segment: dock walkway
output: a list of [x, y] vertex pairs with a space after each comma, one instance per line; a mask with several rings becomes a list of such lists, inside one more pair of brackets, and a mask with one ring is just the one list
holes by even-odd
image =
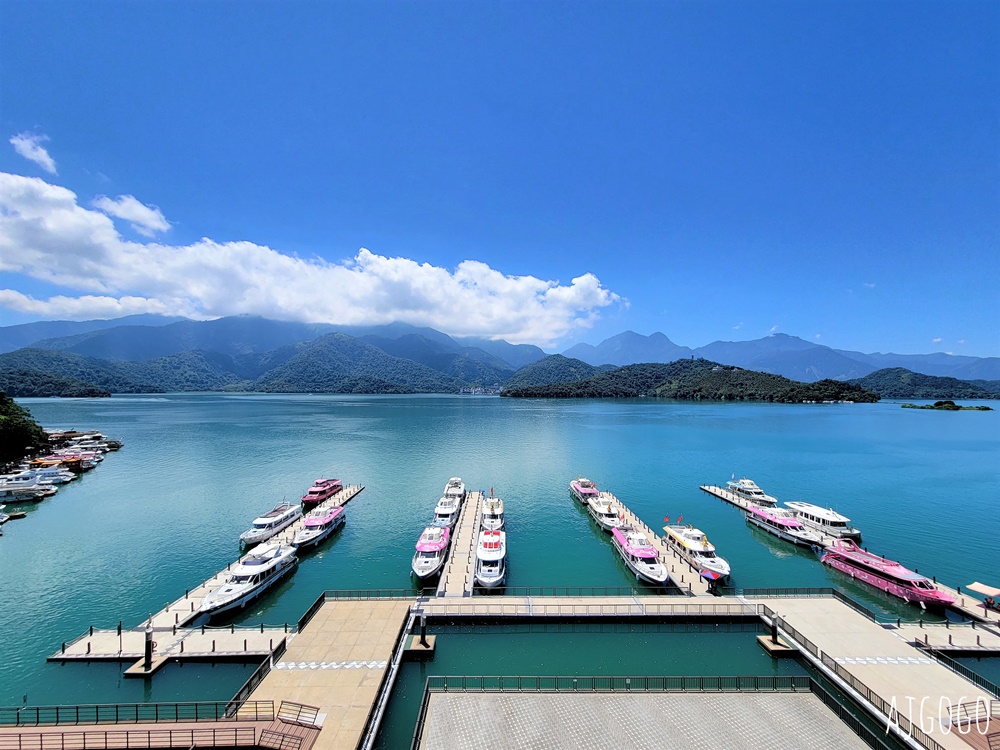
[[836, 598], [817, 597], [747, 600], [765, 606], [778, 615], [780, 635], [800, 649], [804, 657], [856, 695], [870, 702], [896, 726], [906, 720], [947, 750], [968, 750], [968, 745], [947, 724], [950, 707], [982, 700], [987, 706], [994, 697], [908, 642], [904, 631], [874, 622]]
[[658, 551], [660, 561], [667, 566], [671, 584], [682, 591], [690, 595], [701, 596], [711, 596], [708, 582], [701, 578], [697, 570], [681, 557], [668, 541], [656, 533], [637, 516], [625, 503], [609, 492], [600, 492], [600, 496], [610, 500], [620, 507], [624, 515], [626, 524], [645, 532], [653, 547]]
[[446, 564], [440, 579], [437, 591], [437, 596], [472, 596], [476, 561], [476, 552], [484, 494], [478, 491], [471, 491], [466, 494], [461, 510], [459, 519], [453, 530]]

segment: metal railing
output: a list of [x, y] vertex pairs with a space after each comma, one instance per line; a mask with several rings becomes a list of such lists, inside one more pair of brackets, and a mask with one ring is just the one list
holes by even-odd
[[229, 704], [237, 709], [246, 703], [253, 691], [263, 680], [271, 670], [273, 663], [281, 658], [287, 649], [287, 640], [283, 640], [270, 656], [263, 661], [254, 672], [237, 692]]
[[802, 675], [686, 676], [497, 676], [429, 676], [425, 688], [431, 692], [679, 692], [789, 692], [809, 690], [810, 677]]
[[484, 601], [477, 598], [457, 598], [435, 599], [424, 606], [428, 616], [441, 617], [567, 617], [596, 616], [611, 617], [666, 616], [716, 617], [723, 616], [730, 618], [757, 619], [757, 614], [753, 605], [738, 603], [690, 604], [686, 598], [675, 603], [638, 601], [565, 604], [561, 603], [506, 601], [499, 599]]
[[388, 701], [390, 690], [386, 690], [390, 680], [394, 680], [399, 664], [402, 659], [402, 650], [409, 630], [415, 620], [412, 608], [403, 619], [395, 639], [390, 663], [383, 673], [376, 695], [376, 699], [373, 703], [360, 736], [357, 748], [369, 747], [374, 740], [382, 714]]
[[949, 712], [951, 722], [958, 725], [978, 722], [984, 719], [1000, 719], [1000, 701], [973, 701], [952, 706]]
[[246, 727], [228, 727], [222, 728], [100, 731], [96, 730], [64, 732], [0, 734], [0, 750], [119, 750], [123, 748], [170, 748], [217, 747], [257, 747], [255, 727]]
[[886, 735], [884, 731], [880, 732], [873, 731], [864, 721], [814, 679], [810, 679], [810, 687], [812, 692], [870, 747], [876, 750], [895, 750], [895, 746], [886, 742]]
[[272, 730], [262, 730], [258, 746], [275, 750], [299, 750], [303, 741], [301, 737], [290, 735]]
[[315, 727], [320, 708], [317, 707], [288, 701], [282, 701], [278, 707], [277, 717], [280, 721], [304, 726]]
[[273, 701], [249, 701], [234, 705], [233, 701], [223, 702], [146, 703], [5, 707], [0, 708], [0, 726], [27, 726], [93, 724], [109, 723], [186, 722], [232, 720], [273, 720], [275, 715]]
[[1000, 698], [1000, 687], [985, 677], [979, 674], [945, 654], [936, 649], [929, 648], [917, 640], [914, 645], [921, 651], [930, 655], [944, 666], [973, 683], [994, 698]]

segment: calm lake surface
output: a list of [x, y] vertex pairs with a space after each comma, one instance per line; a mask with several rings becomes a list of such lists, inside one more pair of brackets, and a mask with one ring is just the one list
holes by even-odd
[[[898, 403], [852, 405], [696, 404], [648, 400], [620, 401], [515, 400], [456, 396], [349, 396], [178, 394], [89, 400], [19, 399], [45, 427], [96, 429], [125, 442], [124, 448], [5, 528], [0, 543], [3, 595], [0, 599], [0, 701], [1, 705], [229, 699], [255, 665], [169, 665], [151, 681], [123, 680], [120, 664], [58, 665], [44, 659], [89, 627], [134, 626], [239, 556], [238, 537], [254, 517], [283, 499], [298, 499], [317, 476], [333, 476], [367, 488], [347, 506], [347, 525], [317, 551], [305, 554], [294, 576], [241, 613], [236, 623], [294, 623], [324, 589], [408, 588], [412, 547], [450, 476], [462, 476], [470, 489], [494, 489], [507, 503], [510, 585], [629, 586], [635, 583], [607, 539], [568, 495], [567, 483], [582, 473], [617, 495], [655, 530], [666, 514], [702, 528], [732, 565], [735, 586], [839, 586], [878, 609], [913, 617], [918, 610], [861, 587], [819, 563], [815, 556], [748, 527], [737, 509], [698, 490], [699, 485], [747, 475], [782, 501], [800, 499], [837, 508], [863, 529], [865, 545], [952, 585], [1000, 581], [997, 535], [1000, 524], [1000, 412], [938, 412], [901, 409]], [[557, 669], [591, 675], [605, 666], [589, 665], [586, 648]]]

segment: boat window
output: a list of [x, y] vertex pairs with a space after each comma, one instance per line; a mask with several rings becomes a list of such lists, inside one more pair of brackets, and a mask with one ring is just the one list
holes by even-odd
[[716, 556], [714, 551], [703, 551], [698, 553], [699, 557], [707, 559], [711, 558], [715, 558]]
[[230, 581], [233, 583], [247, 583], [251, 582], [253, 575], [236, 575], [231, 577]]

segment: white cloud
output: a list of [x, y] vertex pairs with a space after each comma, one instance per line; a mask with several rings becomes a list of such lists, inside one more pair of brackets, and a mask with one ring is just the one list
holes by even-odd
[[960, 345], [964, 345], [968, 342], [966, 340], [962, 339], [955, 342], [958, 343]]
[[55, 162], [41, 143], [49, 140], [48, 136], [24, 132], [12, 136], [9, 141], [19, 155], [37, 164], [52, 175], [57, 173]]
[[863, 286], [868, 289], [872, 289], [876, 288], [876, 283], [872, 282], [865, 282], [864, 281]]
[[779, 327], [776, 323], [769, 329], [768, 334], [772, 334], [778, 331]]
[[818, 333], [814, 334], [814, 339], [818, 340], [822, 338], [822, 334], [821, 333]]
[[743, 327], [744, 323], [740, 322], [732, 327], [732, 330], [739, 330]]
[[294, 257], [252, 242], [216, 242], [208, 238], [184, 246], [123, 239], [107, 214], [81, 206], [73, 192], [36, 178], [0, 173], [0, 270], [19, 273], [88, 294], [37, 300], [13, 290], [0, 290], [0, 306], [46, 317], [95, 318], [135, 312], [158, 312], [199, 318], [252, 313], [277, 319], [346, 324], [378, 324], [398, 321], [435, 328], [450, 334], [504, 338], [511, 342], [549, 345], [577, 329], [591, 327], [604, 307], [627, 302], [604, 287], [593, 274], [583, 273], [566, 284], [529, 276], [508, 276], [480, 261], [464, 260], [453, 271], [401, 257], [385, 257], [362, 248], [353, 259], [340, 263]]
[[158, 207], [143, 204], [132, 195], [122, 195], [115, 200], [103, 195], [97, 197], [91, 204], [96, 208], [111, 216], [123, 219], [129, 222], [133, 230], [146, 237], [153, 237], [158, 232], [163, 232], [171, 228], [169, 223]]
[[936, 343], [934, 344], [940, 343], [944, 340], [943, 339], [942, 337], [937, 337], [932, 339], [932, 343]]

